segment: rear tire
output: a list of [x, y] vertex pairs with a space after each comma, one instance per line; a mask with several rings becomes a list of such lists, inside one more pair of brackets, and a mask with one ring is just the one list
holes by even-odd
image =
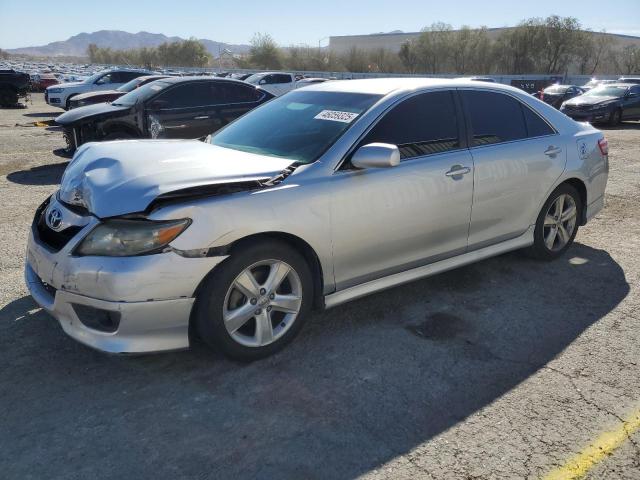
[[541, 209], [536, 222], [534, 233], [534, 244], [526, 250], [529, 256], [542, 260], [553, 260], [561, 256], [572, 244], [579, 228], [583, 205], [578, 191], [572, 186], [568, 184], [561, 184], [551, 194]]
[[609, 120], [609, 125], [612, 126], [616, 126], [620, 124], [621, 122], [622, 116], [622, 112], [620, 109], [616, 109], [611, 112]]
[[241, 361], [253, 361], [274, 354], [292, 341], [302, 328], [313, 303], [313, 283], [310, 268], [302, 255], [286, 244], [271, 240], [265, 240], [234, 249], [230, 257], [217, 267], [204, 282], [197, 295], [192, 318], [196, 332], [206, 344], [233, 359]]
[[103, 139], [104, 141], [119, 140], [123, 140], [137, 138], [127, 132], [120, 131], [116, 131], [114, 132], [108, 133]]

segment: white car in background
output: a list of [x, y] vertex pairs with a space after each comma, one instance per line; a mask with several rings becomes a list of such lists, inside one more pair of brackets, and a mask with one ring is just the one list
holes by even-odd
[[251, 76], [244, 80], [248, 83], [259, 86], [263, 89], [276, 96], [282, 95], [296, 88], [295, 78], [293, 74], [280, 72], [262, 72], [251, 75]]
[[149, 75], [150, 72], [142, 70], [119, 69], [100, 72], [95, 74], [83, 81], [65, 83], [49, 87], [45, 91], [45, 101], [50, 105], [62, 108], [68, 111], [69, 105], [69, 100], [74, 96], [83, 93], [101, 90], [113, 90], [130, 81], [142, 75]]

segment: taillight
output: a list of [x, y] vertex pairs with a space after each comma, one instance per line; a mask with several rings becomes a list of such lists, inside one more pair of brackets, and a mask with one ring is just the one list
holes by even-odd
[[608, 143], [607, 139], [603, 137], [604, 138], [599, 139], [598, 142], [598, 146], [602, 155], [607, 157], [608, 153]]

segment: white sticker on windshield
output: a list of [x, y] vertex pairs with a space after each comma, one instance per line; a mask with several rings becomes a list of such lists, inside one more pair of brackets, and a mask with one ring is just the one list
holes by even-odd
[[355, 119], [358, 115], [357, 113], [339, 111], [327, 110], [323, 110], [313, 118], [317, 119], [334, 121], [346, 123], [349, 123]]

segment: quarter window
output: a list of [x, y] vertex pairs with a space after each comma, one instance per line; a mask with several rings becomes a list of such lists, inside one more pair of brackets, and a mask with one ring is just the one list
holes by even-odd
[[555, 132], [540, 116], [525, 105], [521, 105], [522, 110], [524, 114], [528, 137], [538, 137], [542, 136], [551, 135], [555, 133]]
[[454, 150], [460, 148], [458, 125], [455, 106], [451, 92], [447, 91], [420, 94], [403, 101], [384, 116], [362, 140], [359, 146], [377, 142], [393, 144], [398, 146], [402, 160]]

